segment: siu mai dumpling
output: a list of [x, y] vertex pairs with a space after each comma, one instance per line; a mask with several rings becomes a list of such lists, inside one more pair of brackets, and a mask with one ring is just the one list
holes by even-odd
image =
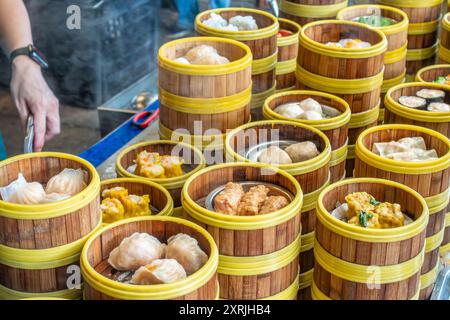
[[300, 107], [299, 103], [287, 103], [279, 106], [274, 109], [274, 113], [275, 112], [284, 117], [292, 119], [296, 119], [300, 117], [304, 112], [302, 108]]
[[172, 283], [181, 280], [187, 276], [185, 271], [180, 263], [179, 263], [174, 259], [158, 259], [153, 261], [149, 264], [145, 266], [141, 266], [134, 274], [131, 280], [132, 283], [138, 285], [144, 285], [163, 284]]
[[166, 177], [168, 178], [182, 176], [184, 173], [182, 167], [184, 163], [183, 159], [177, 156], [167, 156], [167, 155], [161, 157], [160, 162], [161, 166], [164, 168], [165, 176]]
[[165, 257], [169, 259], [174, 259], [181, 264], [188, 275], [192, 274], [198, 270], [205, 264], [208, 259], [208, 257], [204, 251], [200, 247], [197, 240], [189, 235], [180, 233], [169, 238], [167, 242], [166, 253]]
[[271, 146], [271, 147], [264, 149], [260, 154], [258, 158], [258, 161], [263, 163], [279, 165], [282, 164], [289, 164], [293, 163], [288, 153], [276, 146]]
[[165, 245], [161, 243], [158, 239], [146, 233], [137, 233], [137, 232], [128, 237], [123, 239], [119, 246], [112, 250], [109, 257], [108, 262], [114, 269], [121, 271], [136, 270], [141, 267], [149, 264], [156, 259], [161, 259], [164, 255]]
[[102, 221], [105, 223], [110, 223], [124, 219], [124, 212], [125, 212], [124, 208], [122, 204], [118, 199], [112, 198], [105, 198], [101, 203]]
[[121, 200], [127, 197], [128, 195], [128, 191], [127, 189], [123, 187], [118, 186], [112, 188], [103, 190], [102, 193], [102, 198], [112, 198]]
[[124, 213], [126, 218], [151, 215], [150, 204], [150, 196], [148, 195], [138, 196], [140, 195], [129, 195], [123, 198]]
[[36, 182], [27, 182], [23, 175], [19, 173], [18, 179], [9, 184], [8, 186], [0, 188], [0, 194], [2, 200], [7, 202], [26, 205], [34, 205], [44, 203], [46, 198], [46, 193], [43, 187], [40, 183]]
[[293, 164], [294, 163], [305, 161], [311, 159], [315, 157], [320, 153], [316, 146], [313, 142], [309, 141], [303, 141], [305, 142], [296, 143], [291, 145], [285, 149], [286, 152], [292, 160]]
[[163, 166], [159, 164], [150, 164], [150, 165], [138, 167], [137, 170], [136, 174], [141, 176], [143, 177], [155, 179], [156, 178], [160, 179], [161, 178], [165, 178], [165, 171]]
[[54, 176], [48, 181], [45, 191], [49, 193], [67, 194], [68, 195], [73, 196], [82, 191], [87, 186], [85, 180], [88, 173], [81, 169], [75, 169], [65, 168], [62, 172]]

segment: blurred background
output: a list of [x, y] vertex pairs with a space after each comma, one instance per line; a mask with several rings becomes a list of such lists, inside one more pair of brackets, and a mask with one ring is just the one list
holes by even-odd
[[[25, 0], [31, 19], [35, 44], [46, 56], [50, 64], [50, 69], [44, 74], [61, 103], [61, 134], [46, 145], [45, 149], [76, 154], [92, 145], [148, 103], [156, 99], [157, 87], [157, 74], [156, 57], [159, 46], [166, 41], [192, 35], [193, 18], [183, 12], [179, 20], [179, 6], [191, 1], [180, 0]], [[8, 157], [23, 152], [23, 136], [17, 114], [9, 95], [9, 65], [6, 57], [0, 51], [0, 131], [3, 135]], [[74, 4], [81, 8], [81, 29], [69, 30], [66, 25], [67, 7]], [[239, 1], [231, 0], [231, 7], [251, 7], [269, 11], [265, 0], [251, 0]], [[210, 2], [220, 5], [221, 1], [198, 0], [196, 8], [187, 8], [189, 12], [202, 11], [210, 8]], [[370, 3], [370, 1], [355, 1], [349, 4]]]

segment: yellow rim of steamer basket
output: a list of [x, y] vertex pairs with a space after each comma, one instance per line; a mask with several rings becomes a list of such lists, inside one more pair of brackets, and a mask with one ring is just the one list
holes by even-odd
[[448, 189], [438, 194], [429, 197], [425, 197], [425, 200], [429, 209], [430, 216], [440, 211], [445, 209], [449, 203], [450, 187]]
[[341, 147], [331, 152], [331, 159], [329, 164], [331, 168], [332, 167], [335, 166], [343, 162], [347, 158], [348, 150], [348, 137], [344, 145]]
[[[308, 50], [318, 54], [338, 58], [348, 58], [359, 59], [368, 58], [383, 54], [387, 48], [387, 41], [386, 37], [382, 31], [370, 27], [366, 25], [351, 21], [339, 20], [322, 20], [309, 23], [303, 27], [300, 36], [300, 45]], [[327, 46], [324, 44], [313, 40], [306, 36], [306, 29], [322, 24], [345, 24], [360, 28], [364, 28], [378, 34], [381, 39], [382, 40], [368, 48], [362, 48], [358, 49], [354, 48], [334, 48]]]
[[443, 240], [445, 232], [445, 226], [442, 230], [435, 234], [425, 239], [425, 253], [428, 253], [438, 248], [441, 244]]
[[299, 290], [302, 290], [307, 288], [311, 286], [313, 279], [314, 270], [313, 268], [303, 273], [300, 273], [299, 276]]
[[[357, 139], [355, 150], [356, 155], [360, 160], [369, 165], [382, 170], [403, 174], [416, 174], [414, 175], [440, 172], [446, 169], [450, 166], [450, 140], [443, 135], [433, 130], [418, 126], [399, 124], [386, 124], [366, 129]], [[444, 155], [435, 160], [416, 162], [410, 162], [387, 159], [377, 155], [368, 149], [366, 147], [363, 143], [363, 139], [370, 134], [382, 130], [404, 130], [420, 132], [437, 138], [449, 146], [449, 151]]]
[[227, 133], [225, 141], [225, 147], [226, 153], [239, 162], [257, 163], [242, 156], [232, 149], [230, 140], [240, 132], [259, 126], [272, 126], [272, 128], [277, 125], [289, 125], [311, 131], [324, 141], [325, 146], [322, 152], [317, 156], [311, 159], [297, 163], [276, 165], [278, 166], [275, 166], [285, 171], [294, 176], [314, 171], [326, 165], [331, 160], [331, 146], [329, 140], [323, 132], [315, 128], [302, 123], [279, 120], [262, 120], [264, 121], [259, 121], [240, 126], [233, 130]]
[[387, 51], [385, 54], [384, 59], [384, 63], [387, 64], [392, 64], [401, 61], [406, 58], [407, 54], [407, 44], [406, 42], [403, 46], [397, 49], [391, 51]]
[[439, 252], [440, 255], [445, 255], [449, 250], [450, 252], [450, 242], [440, 247]]
[[278, 61], [276, 65], [276, 75], [282, 75], [290, 73], [295, 73], [297, 65], [297, 60], [295, 57], [294, 59], [282, 61]]
[[448, 227], [450, 226], [450, 212], [447, 212], [445, 216], [445, 226]]
[[416, 82], [420, 82], [431, 83], [433, 82], [428, 82], [423, 79], [423, 74], [428, 71], [430, 71], [436, 69], [449, 69], [448, 74], [450, 74], [450, 64], [436, 64], [438, 65], [433, 65], [425, 67], [419, 70], [416, 75]]
[[[334, 95], [322, 92], [317, 91], [303, 90], [295, 90], [291, 91], [288, 91], [275, 94], [269, 97], [264, 103], [263, 109], [263, 113], [264, 117], [268, 120], [282, 120], [301, 123], [311, 126], [319, 130], [323, 131], [338, 128], [345, 125], [349, 123], [351, 115], [349, 104], [341, 98]], [[333, 118], [318, 120], [304, 120], [292, 119], [283, 116], [277, 113], [269, 107], [270, 102], [280, 97], [287, 96], [290, 95], [308, 95], [326, 98], [339, 103], [340, 105], [344, 106], [345, 111], [340, 113], [341, 114]]]
[[[386, 242], [396, 242], [411, 238], [419, 234], [425, 229], [428, 222], [428, 209], [425, 201], [422, 196], [412, 189], [406, 186], [396, 182], [388, 180], [373, 178], [350, 178], [332, 184], [325, 189], [320, 195], [318, 200], [316, 213], [317, 217], [324, 226], [324, 227], [337, 234], [354, 240], [377, 243]], [[358, 183], [376, 183], [382, 185], [392, 186], [405, 191], [418, 200], [422, 206], [422, 211], [420, 216], [410, 224], [401, 227], [388, 229], [380, 229], [362, 228], [358, 226], [351, 225], [334, 217], [328, 212], [323, 204], [323, 199], [326, 194], [333, 189], [340, 186], [350, 184], [355, 184]]]
[[234, 276], [251, 276], [265, 274], [278, 270], [286, 266], [296, 259], [300, 253], [301, 243], [301, 237], [299, 234], [294, 241], [282, 249], [268, 254], [257, 256], [249, 256], [243, 257], [219, 255], [219, 265], [217, 271], [217, 273]]
[[[286, 19], [282, 18], [278, 18], [278, 21], [287, 24], [291, 29], [285, 29], [287, 30], [291, 32], [292, 32], [292, 34], [287, 36], [277, 38], [277, 45], [278, 47], [282, 47], [291, 45], [298, 44], [299, 40], [299, 35], [301, 30], [301, 26], [297, 23], [291, 20]], [[280, 29], [282, 29], [281, 26], [280, 24]], [[296, 29], [294, 30], [290, 30], [292, 29]]]
[[280, 11], [288, 13], [295, 16], [313, 18], [331, 18], [335, 17], [337, 13], [348, 5], [348, 0], [343, 1], [335, 4], [312, 5], [308, 5], [300, 4], [284, 0], [280, 0], [279, 7]]
[[[195, 29], [199, 34], [231, 39], [241, 41], [249, 41], [261, 39], [277, 35], [279, 30], [279, 26], [277, 18], [271, 14], [264, 11], [254, 9], [246, 8], [221, 8], [219, 9], [213, 9], [204, 11], [196, 16], [195, 21]], [[214, 13], [219, 14], [227, 11], [239, 11], [243, 13], [252, 13], [262, 15], [270, 19], [273, 23], [269, 27], [261, 28], [256, 30], [240, 31], [222, 30], [210, 27], [204, 24], [201, 19], [205, 16]]]
[[408, 87], [425, 87], [428, 89], [433, 89], [442, 90], [447, 92], [447, 94], [450, 94], [449, 86], [440, 84], [424, 82], [415, 82], [411, 83], [406, 83], [398, 85], [390, 89], [387, 93], [385, 97], [385, 108], [389, 109], [393, 113], [405, 118], [414, 120], [418, 121], [429, 122], [450, 122], [450, 112], [432, 112], [420, 110], [417, 110], [403, 106], [396, 101], [392, 97], [392, 93], [403, 88]]
[[[249, 47], [242, 43], [231, 39], [212, 37], [192, 37], [190, 38], [184, 38], [171, 41], [161, 46], [158, 52], [158, 65], [162, 68], [169, 71], [181, 74], [197, 76], [209, 76], [231, 74], [245, 69], [246, 68], [251, 66], [252, 62], [252, 54]], [[226, 64], [220, 65], [215, 65], [212, 69], [210, 65], [190, 65], [177, 62], [163, 56], [163, 52], [175, 44], [186, 43], [190, 42], [209, 42], [226, 43], [231, 44], [240, 48], [245, 52], [244, 57]]]
[[[450, 31], [450, 22], [449, 20], [450, 16], [450, 12], [446, 14], [445, 14], [442, 20], [442, 25], [443, 29], [448, 30], [446, 31]], [[450, 8], [450, 5], [449, 6]]]
[[102, 187], [106, 187], [110, 184], [133, 183], [146, 185], [158, 190], [163, 193], [167, 200], [166, 205], [156, 214], [153, 216], [172, 216], [174, 209], [174, 204], [173, 199], [167, 189], [160, 185], [152, 181], [147, 180], [144, 178], [115, 178], [113, 179], [104, 180], [100, 183]]
[[430, 47], [425, 48], [421, 49], [410, 49], [407, 51], [407, 55], [406, 60], [409, 61], [417, 61], [426, 60], [431, 58], [437, 53], [438, 49], [438, 41], [436, 44]]
[[277, 83], [275, 80], [273, 86], [269, 89], [265, 91], [258, 93], [253, 93], [252, 96], [251, 105], [251, 109], [260, 109], [266, 99], [272, 95], [275, 94]]
[[[278, 89], [278, 87], [275, 91], [275, 94], [282, 93], [288, 91], [290, 91], [295, 90], [296, 86], [295, 85], [290, 87], [284, 88]], [[271, 120], [269, 119], [265, 118], [268, 120]], [[264, 110], [263, 111], [264, 113]]]
[[367, 126], [377, 121], [378, 121], [380, 108], [380, 100], [377, 105], [372, 109], [370, 109], [366, 111], [358, 113], [353, 113], [350, 120], [349, 125], [349, 129], [359, 128]]
[[396, 77], [391, 79], [385, 80], [384, 80], [382, 85], [381, 90], [382, 93], [386, 93], [389, 89], [397, 85], [404, 83], [406, 79], [406, 68], [403, 73]]
[[[146, 300], [153, 299], [171, 299], [188, 294], [199, 288], [208, 282], [215, 275], [218, 262], [218, 250], [212, 237], [207, 231], [196, 224], [187, 220], [173, 217], [162, 216], [160, 217], [139, 217], [113, 223], [95, 232], [88, 240], [85, 245], [81, 254], [80, 264], [83, 277], [88, 284], [95, 289], [109, 296], [121, 299], [133, 299], [137, 300], [146, 299]], [[88, 250], [96, 238], [103, 232], [124, 224], [146, 220], [163, 221], [168, 221], [183, 225], [195, 230], [203, 236], [210, 246], [211, 250], [208, 260], [199, 270], [185, 278], [177, 282], [168, 284], [146, 285], [136, 285], [121, 283], [107, 278], [96, 272], [94, 268], [88, 263]]]
[[431, 22], [415, 23], [410, 23], [408, 27], [408, 35], [425, 35], [437, 31], [442, 17], [442, 14], [437, 20], [429, 21]]
[[258, 299], [256, 300], [296, 300], [298, 291], [299, 289], [299, 276], [297, 276], [297, 277], [289, 287], [279, 293], [275, 295], [264, 298]]
[[18, 300], [22, 299], [33, 300], [77, 300], [81, 299], [82, 295], [82, 289], [68, 289], [57, 291], [48, 292], [40, 293], [34, 293], [18, 291], [8, 288], [4, 286], [0, 285], [0, 300]]
[[376, 75], [368, 78], [352, 79], [343, 79], [331, 78], [314, 74], [308, 71], [297, 64], [296, 76], [298, 81], [313, 89], [330, 93], [341, 94], [359, 94], [369, 92], [381, 87], [383, 82], [384, 74], [384, 66], [382, 71]]
[[315, 231], [313, 231], [306, 234], [301, 235], [301, 248], [300, 252], [302, 253], [310, 250], [313, 249], [315, 240]]
[[331, 174], [329, 172], [327, 181], [320, 187], [312, 192], [305, 194], [304, 193], [303, 201], [303, 205], [301, 211], [303, 213], [315, 209], [317, 200], [320, 194], [326, 187], [330, 185], [331, 178]]
[[65, 200], [59, 201], [53, 203], [33, 205], [25, 205], [12, 203], [0, 200], [0, 216], [2, 217], [20, 220], [31, 220], [50, 219], [60, 217], [83, 208], [97, 197], [100, 189], [100, 178], [96, 170], [92, 164], [82, 158], [69, 154], [54, 152], [36, 152], [12, 157], [0, 162], [0, 168], [20, 160], [35, 158], [52, 158], [70, 160], [83, 165], [83, 170], [87, 170], [91, 178], [90, 183], [82, 191], [71, 197]]
[[[166, 140], [158, 140], [156, 141], [144, 142], [132, 145], [122, 150], [117, 156], [116, 165], [116, 169], [121, 177], [129, 177], [148, 180], [159, 184], [168, 189], [174, 189], [182, 187], [187, 178], [191, 176], [200, 170], [205, 166], [205, 160], [202, 152], [193, 146], [192, 145], [176, 141]], [[176, 146], [178, 145], [188, 149], [197, 154], [198, 158], [200, 159], [200, 163], [191, 171], [179, 177], [168, 178], [160, 179], [151, 179], [136, 175], [127, 171], [121, 164], [121, 159], [129, 152], [135, 149], [147, 146], [156, 145], [158, 144], [168, 144]]]
[[401, 281], [409, 278], [420, 271], [424, 258], [424, 249], [415, 257], [404, 262], [393, 265], [384, 266], [362, 265], [349, 262], [336, 257], [329, 253], [317, 242], [314, 244], [314, 255], [316, 262], [324, 269], [330, 273], [338, 277], [349, 281], [361, 283], [369, 283], [373, 278], [376, 267], [377, 279], [379, 280], [375, 282], [379, 284], [384, 284]]
[[216, 114], [229, 112], [243, 108], [250, 104], [252, 86], [249, 86], [248, 88], [237, 94], [219, 98], [193, 98], [178, 96], [170, 93], [159, 87], [159, 95], [160, 103], [169, 109], [184, 113], [193, 114]]
[[446, 48], [440, 44], [439, 45], [439, 50], [438, 54], [441, 59], [447, 62], [450, 62], [450, 50]]
[[[301, 208], [303, 201], [303, 193], [297, 180], [285, 171], [278, 168], [258, 163], [248, 163], [233, 163], [221, 164], [208, 167], [190, 177], [183, 188], [182, 195], [183, 210], [190, 216], [202, 223], [215, 227], [232, 230], [253, 230], [262, 229], [278, 225], [291, 219], [300, 214]], [[191, 199], [188, 193], [188, 188], [193, 180], [205, 173], [219, 169], [232, 167], [244, 167], [255, 168], [274, 172], [283, 176], [293, 184], [296, 190], [294, 197], [291, 202], [285, 207], [277, 211], [267, 214], [251, 216], [235, 216], [223, 214], [208, 210], [201, 206]]]
[[429, 0], [425, 1], [409, 0], [379, 0], [378, 2], [388, 5], [397, 6], [397, 7], [418, 8], [423, 8], [435, 6], [439, 5], [443, 3], [443, 0]]
[[380, 30], [386, 35], [390, 35], [394, 34], [399, 33], [408, 29], [409, 19], [405, 12], [397, 8], [389, 6], [380, 5], [372, 4], [374, 5], [368, 4], [364, 5], [354, 5], [343, 9], [338, 12], [336, 19], [338, 20], [351, 21], [344, 18], [345, 13], [353, 10], [362, 9], [380, 9], [393, 12], [401, 16], [403, 20], [401, 20], [396, 23], [392, 25], [380, 27], [369, 26], [369, 27]]
[[439, 258], [434, 268], [427, 273], [421, 275], [420, 278], [420, 288], [421, 290], [426, 288], [434, 284], [438, 276], [439, 270], [439, 264], [440, 266]]
[[254, 59], [252, 65], [252, 75], [256, 75], [268, 72], [274, 70], [277, 64], [278, 55], [278, 51], [277, 51], [273, 54], [265, 58], [259, 59]]

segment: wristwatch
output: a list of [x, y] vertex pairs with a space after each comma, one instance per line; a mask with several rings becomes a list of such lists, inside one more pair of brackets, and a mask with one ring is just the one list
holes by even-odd
[[48, 69], [49, 66], [47, 60], [43, 54], [35, 47], [31, 44], [26, 47], [20, 48], [19, 48], [15, 50], [11, 53], [9, 58], [11, 64], [16, 57], [21, 55], [25, 55], [27, 56], [35, 62], [43, 69]]

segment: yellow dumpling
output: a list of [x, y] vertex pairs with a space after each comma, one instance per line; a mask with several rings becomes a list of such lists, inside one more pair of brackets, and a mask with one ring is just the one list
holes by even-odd
[[371, 202], [372, 202], [373, 197], [369, 194], [365, 192], [356, 192], [346, 196], [345, 199], [347, 203], [349, 208], [348, 217], [350, 218], [358, 215], [361, 210], [366, 212], [373, 211], [374, 207]]
[[111, 198], [105, 198], [101, 203], [101, 207], [103, 222], [106, 223], [111, 223], [119, 220], [124, 219], [124, 211], [125, 213], [124, 207], [121, 202], [117, 199]]
[[141, 167], [137, 173], [139, 175], [143, 177], [150, 178], [165, 178], [165, 170], [163, 166], [159, 164], [152, 164], [150, 165]]
[[175, 156], [166, 156], [166, 155], [161, 157], [160, 162], [165, 171], [165, 175], [167, 178], [174, 177], [182, 176], [184, 173], [182, 169], [182, 165], [184, 164], [184, 160], [182, 158]]
[[356, 225], [367, 228], [371, 228], [378, 229], [382, 228], [382, 227], [379, 222], [379, 218], [377, 214], [371, 212], [367, 213], [364, 211], [360, 211], [357, 215], [353, 216], [349, 221], [348, 219], [348, 224]]
[[150, 205], [150, 199], [149, 195], [137, 196], [139, 195], [128, 195], [127, 197], [123, 199], [123, 205], [125, 210], [124, 214], [126, 218], [141, 216], [151, 215]]
[[374, 211], [377, 215], [382, 228], [391, 228], [400, 227], [404, 225], [405, 218], [403, 214], [400, 209], [401, 208], [399, 204], [393, 203], [383, 202], [376, 206]]
[[136, 172], [139, 174], [143, 167], [149, 166], [153, 164], [159, 163], [160, 159], [159, 153], [149, 152], [148, 152], [144, 150], [138, 154], [135, 161], [136, 163]]
[[117, 187], [114, 187], [110, 189], [105, 189], [102, 193], [102, 197], [105, 198], [112, 198], [116, 199], [121, 200], [127, 197], [128, 195], [128, 190], [123, 187], [119, 187], [121, 186]]

